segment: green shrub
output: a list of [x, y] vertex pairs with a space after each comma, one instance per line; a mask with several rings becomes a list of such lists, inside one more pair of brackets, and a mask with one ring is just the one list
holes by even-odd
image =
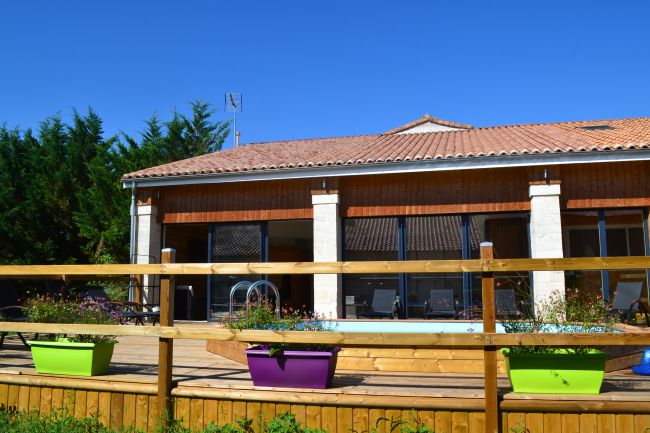
[[[25, 314], [30, 322], [41, 323], [86, 324], [97, 324], [102, 325], [119, 324], [119, 314], [104, 299], [75, 301], [54, 298], [46, 295], [34, 297], [25, 302], [24, 307]], [[115, 342], [114, 336], [100, 335], [90, 335], [80, 334], [73, 337], [68, 337], [51, 334], [46, 339], [54, 341], [65, 341], [89, 343]]]
[[102, 426], [97, 418], [91, 418], [77, 419], [70, 415], [66, 415], [61, 411], [54, 410], [48, 415], [40, 416], [38, 412], [19, 412], [2, 409], [0, 412], [0, 432], [7, 433], [128, 433], [136, 433], [135, 429], [130, 428], [119, 430], [112, 430]]
[[[132, 426], [117, 429], [113, 429], [103, 426], [96, 417], [78, 419], [62, 410], [53, 410], [50, 414], [41, 416], [37, 411], [28, 412], [22, 411], [8, 410], [3, 406], [0, 410], [0, 433], [145, 433]], [[324, 430], [300, 425], [294, 414], [284, 411], [273, 419], [267, 424], [258, 420], [257, 430], [253, 428], [253, 420], [249, 419], [239, 420], [234, 424], [228, 424], [221, 426], [212, 423], [202, 430], [194, 430], [184, 427], [181, 420], [169, 419], [168, 425], [158, 427], [154, 433], [256, 433], [320, 433], [328, 433]], [[433, 433], [433, 431], [424, 425], [412, 412], [408, 420], [397, 419], [397, 420], [383, 418], [378, 421], [376, 426], [370, 429], [370, 433], [376, 433], [381, 423], [387, 423], [387, 433]]]
[[[506, 333], [596, 333], [613, 332], [616, 319], [612, 312], [610, 304], [600, 295], [568, 288], [565, 296], [556, 291], [546, 300], [537, 304], [535, 316], [524, 320], [517, 317], [503, 319], [502, 324]], [[549, 346], [519, 346], [510, 346], [511, 353], [553, 353], [557, 349]], [[577, 353], [588, 353], [596, 348], [590, 347], [566, 347], [569, 351]]]
[[[263, 299], [258, 303], [252, 303], [247, 310], [242, 311], [236, 318], [230, 318], [222, 324], [229, 329], [246, 330], [267, 330], [290, 331], [332, 331], [331, 323], [315, 313], [303, 309], [283, 308], [279, 316], [276, 311], [276, 307], [267, 299]], [[274, 356], [284, 350], [330, 350], [332, 346], [323, 344], [283, 343], [264, 343], [260, 346], [269, 350], [269, 356]]]

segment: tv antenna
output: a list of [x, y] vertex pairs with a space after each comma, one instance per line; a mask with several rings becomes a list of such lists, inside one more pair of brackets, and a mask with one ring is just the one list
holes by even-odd
[[224, 103], [225, 111], [233, 113], [234, 147], [238, 147], [239, 143], [239, 133], [237, 130], [237, 125], [236, 121], [237, 117], [237, 112], [242, 112], [242, 93], [230, 92], [224, 95]]

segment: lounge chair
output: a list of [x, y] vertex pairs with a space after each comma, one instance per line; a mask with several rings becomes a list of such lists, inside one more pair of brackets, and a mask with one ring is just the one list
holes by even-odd
[[519, 311], [516, 296], [514, 290], [510, 289], [501, 289], [495, 291], [495, 295], [496, 311], [498, 315], [515, 316]]
[[455, 318], [457, 313], [455, 306], [454, 295], [454, 291], [451, 289], [435, 289], [430, 291], [430, 297], [425, 303], [425, 318]]
[[364, 307], [358, 317], [375, 318], [381, 318], [385, 317], [394, 318], [398, 316], [399, 307], [399, 303], [396, 298], [396, 291], [389, 289], [375, 289], [373, 296], [372, 306], [367, 305], [367, 301]]
[[142, 304], [134, 302], [111, 302], [106, 304], [119, 314], [120, 323], [124, 324], [132, 322], [136, 325], [144, 325], [145, 320], [150, 320], [154, 326], [160, 319], [160, 313], [159, 306], [154, 304]]
[[621, 315], [626, 314], [626, 320], [628, 324], [631, 320], [632, 314], [637, 312], [640, 308], [645, 314], [646, 324], [650, 328], [650, 320], [647, 310], [641, 301], [641, 293], [643, 286], [643, 282], [617, 282], [616, 291], [611, 305], [612, 310], [619, 312]]
[[[8, 322], [26, 322], [27, 318], [24, 313], [22, 306], [18, 305], [18, 301], [17, 292], [14, 283], [11, 281], [2, 280], [0, 283], [0, 320]], [[3, 346], [5, 338], [8, 334], [8, 332], [2, 332], [0, 335], [0, 349]], [[21, 333], [16, 333], [25, 347], [29, 347], [25, 339]]]
[[86, 286], [81, 288], [79, 292], [80, 296], [85, 299], [94, 299], [101, 298], [105, 300], [109, 299], [108, 295], [104, 287], [98, 286]]

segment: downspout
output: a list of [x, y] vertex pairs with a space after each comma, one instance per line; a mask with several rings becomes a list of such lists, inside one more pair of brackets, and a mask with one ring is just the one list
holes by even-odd
[[[136, 186], [135, 182], [131, 182], [132, 193], [131, 198], [130, 221], [130, 246], [129, 263], [134, 265], [135, 261], [135, 245], [137, 241], [136, 213]], [[129, 283], [129, 301], [133, 302], [137, 300], [135, 300], [135, 288], [133, 283], [134, 275], [131, 275]]]

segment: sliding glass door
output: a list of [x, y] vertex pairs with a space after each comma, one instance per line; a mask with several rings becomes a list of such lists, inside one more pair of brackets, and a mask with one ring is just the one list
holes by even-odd
[[[441, 260], [474, 258], [478, 256], [480, 242], [492, 240], [495, 244], [495, 256], [499, 258], [528, 258], [528, 215], [524, 213], [496, 213], [477, 215], [460, 214], [425, 216], [355, 218], [346, 218], [344, 224], [344, 260], [350, 261], [367, 260]], [[424, 318], [430, 315], [427, 306], [440, 301], [439, 297], [445, 295], [444, 303], [448, 304], [447, 316], [454, 316], [472, 306], [481, 304], [481, 286], [477, 276], [467, 273], [443, 273], [439, 274], [386, 274], [344, 275], [344, 293], [346, 308], [346, 317], [353, 318], [360, 305], [372, 303], [375, 292], [379, 289], [393, 289], [399, 298], [402, 318]], [[530, 291], [528, 273], [497, 275], [499, 287], [505, 290], [513, 290], [521, 302], [528, 302]]]
[[[562, 213], [563, 237], [565, 257], [590, 257], [643, 256], [648, 254], [647, 235], [647, 224], [646, 213], [640, 209], [607, 209], [595, 211], [566, 211]], [[582, 271], [566, 271], [566, 277], [567, 287], [580, 289], [588, 292], [601, 293], [605, 299], [613, 299], [618, 283], [631, 282], [640, 284], [647, 289], [647, 272], [643, 269], [636, 270]]]
[[[265, 236], [266, 222], [254, 222], [252, 223], [221, 223], [211, 225], [209, 233], [210, 259], [211, 263], [256, 263], [266, 261], [268, 254], [268, 247], [267, 236]], [[210, 275], [210, 298], [208, 316], [209, 320], [219, 320], [226, 316], [229, 310], [229, 296], [231, 287], [241, 281], [256, 281], [260, 279], [260, 275], [247, 275], [230, 274], [226, 275]], [[241, 291], [236, 299], [240, 302], [244, 302], [245, 291]]]

